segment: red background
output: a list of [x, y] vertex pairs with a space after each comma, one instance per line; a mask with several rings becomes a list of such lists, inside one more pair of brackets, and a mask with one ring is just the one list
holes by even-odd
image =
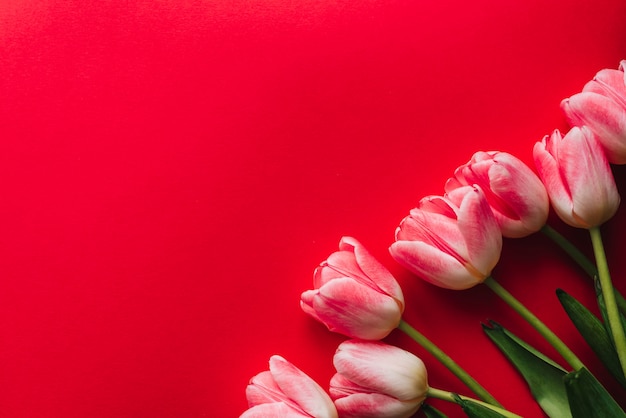
[[[387, 255], [396, 225], [424, 194], [441, 194], [444, 181], [477, 150], [510, 151], [531, 165], [532, 144], [556, 128], [567, 129], [559, 109], [559, 100], [576, 92], [601, 68], [615, 68], [626, 55], [626, 3], [622, 0], [566, 1], [307, 1], [94, 1], [2, 0], [0, 8], [0, 417], [234, 417], [246, 410], [245, 387], [250, 377], [266, 368], [269, 355], [282, 354], [326, 387], [332, 374], [332, 353], [344, 337], [330, 333], [299, 310], [299, 294], [311, 286], [313, 268], [335, 250], [341, 235], [354, 235], [399, 278], [407, 299], [406, 318], [468, 370], [510, 409], [526, 416], [542, 416], [522, 382], [480, 330], [480, 322], [492, 317], [552, 355], [552, 350], [484, 287], [456, 293], [435, 288], [406, 273]], [[592, 305], [592, 290], [581, 272], [541, 235], [507, 242], [494, 275], [561, 335], [599, 377], [607, 377], [557, 305], [553, 290], [559, 286]], [[604, 229], [615, 282], [626, 293], [626, 268], [620, 246], [626, 227], [624, 210]], [[425, 358], [432, 386], [467, 393], [460, 383], [414, 344], [394, 332], [389, 340]], [[589, 251], [587, 235], [554, 222], [555, 226]], [[626, 188], [626, 171], [621, 166], [615, 171], [622, 194]], [[455, 417], [457, 408], [434, 402]]]

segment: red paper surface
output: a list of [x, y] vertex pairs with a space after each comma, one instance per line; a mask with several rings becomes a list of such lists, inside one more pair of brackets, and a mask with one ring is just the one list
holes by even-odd
[[[626, 55], [626, 3], [621, 0], [567, 1], [278, 1], [37, 1], [3, 0], [0, 7], [0, 417], [236, 417], [246, 409], [245, 388], [250, 377], [265, 369], [271, 354], [281, 354], [326, 387], [333, 372], [332, 355], [344, 337], [329, 332], [299, 309], [299, 294], [312, 286], [313, 268], [335, 250], [342, 234], [356, 237], [397, 276], [406, 294], [406, 318], [455, 359], [511, 410], [528, 417], [542, 416], [522, 381], [480, 330], [480, 322], [492, 317], [558, 359], [536, 334], [484, 287], [454, 293], [428, 285], [396, 265], [387, 252], [397, 225], [422, 196], [442, 193], [445, 180], [476, 151], [496, 149], [512, 153], [531, 165], [532, 145], [555, 128], [568, 129], [558, 107], [561, 99], [577, 92], [600, 68], [615, 68]], [[506, 242], [495, 276], [556, 331], [611, 389], [616, 389], [559, 307], [553, 290], [560, 286], [593, 307], [593, 290], [582, 272], [541, 235]], [[604, 229], [609, 261], [617, 287], [626, 293], [622, 238], [626, 230], [626, 214], [623, 209]], [[395, 332], [388, 340], [420, 355], [427, 364], [431, 386], [468, 394], [462, 385], [419, 347]], [[553, 225], [589, 252], [587, 232], [570, 229], [554, 218]], [[621, 193], [626, 189], [626, 170], [615, 168]], [[433, 402], [453, 417], [461, 416], [456, 406]]]

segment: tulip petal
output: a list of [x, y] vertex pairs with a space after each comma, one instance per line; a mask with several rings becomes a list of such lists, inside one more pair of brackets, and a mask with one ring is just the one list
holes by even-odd
[[317, 313], [313, 305], [314, 298], [319, 294], [318, 288], [313, 290], [308, 290], [302, 293], [301, 296], [300, 306], [303, 311], [311, 316], [318, 321], [324, 323], [324, 322]]
[[[320, 289], [303, 293], [302, 300], [306, 306], [310, 306], [315, 313], [317, 319], [323, 323], [332, 331], [344, 334], [350, 337], [375, 340], [383, 338], [396, 328], [400, 321], [403, 307], [398, 304], [396, 300], [369, 287], [363, 286], [353, 279], [345, 277], [333, 280], [324, 285]], [[308, 309], [304, 311], [310, 313]]]
[[[583, 126], [579, 129], [572, 129], [565, 138], [561, 145], [561, 165], [564, 177], [568, 179], [573, 201], [572, 217], [585, 227], [597, 226], [611, 217], [617, 210], [619, 203], [619, 197], [612, 173], [599, 143], [588, 128]], [[588, 187], [592, 179], [594, 187]]]
[[563, 177], [557, 161], [558, 151], [558, 147], [556, 143], [562, 141], [561, 133], [556, 129], [550, 137], [546, 136], [541, 142], [537, 142], [533, 149], [533, 156], [537, 170], [548, 192], [549, 197], [553, 207], [561, 219], [572, 226], [572, 199], [571, 194]]
[[577, 126], [588, 125], [606, 149], [608, 159], [612, 162], [618, 164], [622, 164], [626, 163], [626, 107], [622, 106], [611, 98], [592, 92], [582, 92], [574, 95], [562, 102], [561, 106], [570, 124]]
[[239, 418], [311, 418], [311, 416], [294, 410], [282, 402], [277, 402], [275, 403], [268, 403], [254, 406], [242, 414]]
[[[478, 280], [482, 281], [489, 275], [499, 260], [502, 246], [502, 236], [498, 225], [489, 205], [480, 188], [476, 187], [473, 191], [467, 193], [459, 209], [458, 227], [462, 234], [467, 247], [467, 251], [470, 257], [471, 267], [476, 271], [470, 271]], [[467, 264], [465, 267], [470, 268]]]
[[417, 241], [397, 241], [389, 247], [390, 254], [397, 262], [423, 279], [431, 283], [440, 287], [457, 290], [462, 290], [475, 286], [483, 281], [473, 275], [455, 258], [423, 242]]
[[348, 380], [371, 391], [386, 394], [403, 401], [413, 401], [419, 398], [423, 398], [428, 390], [426, 369], [422, 360], [409, 352], [394, 346], [378, 342], [368, 341], [349, 340], [340, 345], [333, 359], [334, 365], [338, 373]]
[[[333, 402], [325, 391], [311, 378], [289, 362], [279, 356], [275, 355], [270, 358], [270, 371], [276, 383], [287, 397], [295, 402], [302, 411], [303, 415], [318, 418], [332, 418], [336, 417], [336, 411]], [[292, 407], [296, 410], [299, 408]]]
[[279, 402], [286, 399], [275, 382], [270, 372], [269, 371], [265, 371], [258, 374], [251, 379], [249, 384], [246, 389], [246, 397], [250, 406], [267, 403]]
[[403, 402], [391, 397], [377, 393], [358, 393], [335, 401], [338, 412], [342, 418], [378, 418], [382, 417], [389, 418], [408, 418], [414, 415], [418, 410], [422, 403], [417, 401], [411, 402]]
[[462, 264], [466, 262], [468, 258], [467, 250], [464, 245], [463, 237], [458, 227], [456, 218], [450, 218], [439, 213], [434, 213], [416, 208], [411, 210], [410, 215], [402, 220], [396, 232], [396, 240], [420, 241], [426, 243], [440, 251], [444, 252], [452, 256]]
[[438, 214], [450, 219], [450, 220], [454, 220], [458, 217], [454, 205], [448, 199], [441, 196], [426, 196], [419, 201], [418, 208], [413, 210], [420, 210], [427, 213]]
[[404, 299], [401, 288], [392, 274], [377, 260], [368, 252], [362, 244], [352, 237], [343, 237], [340, 242], [339, 247], [346, 250], [352, 249], [357, 264], [365, 275], [366, 280], [363, 283], [395, 299], [404, 306]]
[[364, 272], [360, 268], [352, 251], [341, 250], [333, 253], [318, 267], [314, 273], [314, 285], [316, 289], [322, 286], [326, 283], [336, 278], [345, 277], [359, 277], [361, 281], [366, 282], [368, 279]]
[[584, 92], [593, 92], [608, 97], [624, 108], [626, 108], [626, 89], [625, 76], [624, 71], [608, 69], [603, 69], [597, 73], [593, 80], [587, 83], [582, 90]]
[[[499, 221], [504, 236], [511, 237], [521, 237], [537, 231], [546, 223], [549, 210], [549, 201], [547, 193], [542, 182], [529, 167], [509, 154], [505, 153], [499, 153], [495, 164], [493, 164], [489, 172], [491, 193], [498, 198], [502, 205], [495, 205], [487, 194], [488, 201]], [[504, 205], [507, 210], [502, 210]]]

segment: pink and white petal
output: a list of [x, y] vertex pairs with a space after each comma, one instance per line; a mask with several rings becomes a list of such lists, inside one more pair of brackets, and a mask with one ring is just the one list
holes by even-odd
[[456, 220], [436, 213], [427, 212], [416, 208], [411, 210], [410, 216], [404, 218], [396, 231], [396, 240], [419, 241], [425, 242], [432, 246], [437, 247], [443, 250], [450, 247], [449, 243], [462, 241], [462, 237], [458, 228]]
[[379, 342], [369, 341], [350, 340], [340, 344], [333, 359], [333, 363], [338, 373], [348, 380], [370, 392], [376, 392], [388, 395], [403, 401], [408, 401], [423, 397], [428, 389], [428, 382], [426, 369], [423, 361], [411, 353], [395, 346]]
[[480, 281], [484, 280], [491, 272], [499, 260], [502, 247], [502, 237], [501, 232], [490, 207], [481, 189], [477, 187], [474, 191], [467, 194], [462, 203], [459, 209], [458, 227], [463, 235], [469, 255], [469, 261], [472, 267], [478, 271], [472, 273], [476, 275], [480, 274], [475, 278]]
[[341, 398], [357, 393], [370, 393], [373, 391], [371, 389], [359, 385], [351, 381], [340, 374], [336, 372], [331, 379], [330, 384], [329, 392], [331, 397], [334, 401]]
[[[487, 187], [490, 181], [489, 174], [490, 167], [493, 165], [493, 159], [491, 158], [488, 159], [482, 158], [476, 160], [472, 165], [465, 168], [464, 173], [466, 179], [469, 186], [476, 184], [480, 185], [482, 187]], [[484, 156], [487, 153], [477, 153]]]
[[252, 406], [261, 404], [279, 402], [287, 399], [285, 395], [283, 394], [269, 371], [263, 371], [252, 378], [246, 389], [246, 396], [249, 406]]
[[444, 191], [447, 193], [453, 190], [467, 185], [466, 182], [463, 177], [459, 174], [458, 177], [457, 177], [456, 173], [455, 176], [448, 179], [445, 184], [444, 187]]
[[331, 330], [351, 337], [369, 340], [378, 340], [384, 338], [399, 324], [404, 306], [399, 304], [396, 300], [384, 294], [362, 285], [350, 278], [343, 278], [334, 280], [321, 288], [319, 293], [313, 300], [313, 307], [321, 321]]
[[314, 284], [316, 288], [320, 287], [329, 281], [341, 277], [359, 277], [366, 278], [365, 274], [361, 270], [357, 263], [353, 251], [340, 250], [331, 254], [316, 270], [314, 274]]
[[[573, 216], [586, 224], [581, 226], [586, 227], [596, 226], [606, 221], [616, 212], [619, 205], [619, 197], [610, 166], [603, 153], [599, 143], [588, 128], [584, 126], [578, 130], [571, 132], [576, 135], [568, 136], [569, 141], [565, 142], [562, 150], [564, 162], [563, 166], [564, 174], [569, 180], [573, 198]], [[590, 181], [595, 187], [589, 187]]]
[[342, 237], [339, 248], [344, 249], [352, 248], [357, 264], [366, 276], [368, 280], [364, 283], [373, 288], [378, 290], [387, 295], [392, 297], [404, 305], [404, 299], [401, 288], [394, 277], [382, 263], [375, 259], [359, 241], [351, 237]]
[[626, 109], [607, 97], [594, 93], [588, 92], [574, 95], [568, 99], [564, 100], [561, 105], [567, 118], [573, 125], [580, 126], [585, 125], [589, 126], [606, 150], [608, 159], [615, 164], [626, 164]]
[[418, 210], [422, 212], [429, 212], [433, 214], [441, 215], [452, 220], [456, 219], [457, 216], [456, 211], [456, 207], [447, 198], [440, 196], [433, 195], [424, 197], [419, 201], [417, 208], [412, 210]]
[[521, 217], [519, 212], [526, 213], [529, 205], [526, 199], [531, 199], [532, 195], [528, 197], [529, 187], [523, 187], [523, 183], [526, 179], [524, 175], [513, 168], [500, 164], [494, 164], [490, 167], [489, 174], [490, 180], [488, 190], [481, 186], [490, 205], [494, 212], [511, 219], [518, 219]]
[[408, 418], [414, 415], [418, 410], [421, 405], [421, 401], [403, 402], [391, 397], [382, 394], [374, 393], [362, 393], [352, 395], [334, 401], [339, 414], [343, 418], [378, 418], [382, 417], [389, 418]]
[[605, 69], [598, 72], [592, 81], [588, 82], [583, 88], [582, 92], [594, 92], [605, 96], [613, 100], [617, 103], [626, 108], [626, 85], [624, 81], [624, 71]]
[[313, 305], [315, 297], [319, 294], [319, 289], [315, 289], [313, 290], [307, 290], [301, 294], [301, 298], [300, 305], [302, 310], [320, 322], [324, 323], [315, 310]]
[[332, 401], [329, 396], [316, 382], [303, 372], [292, 364], [280, 356], [275, 355], [270, 358], [270, 371], [276, 383], [284, 394], [302, 409], [302, 413], [317, 418], [333, 418], [337, 417], [336, 410]]
[[468, 272], [461, 261], [423, 242], [411, 241], [397, 241], [390, 246], [389, 250], [392, 257], [400, 264], [424, 280], [439, 287], [458, 290], [466, 289], [482, 282]]
[[389, 285], [393, 286], [397, 284], [395, 279], [386, 267], [372, 256], [370, 252], [359, 242], [355, 239], [351, 237], [343, 237], [340, 243], [340, 247], [344, 247], [349, 246], [352, 250], [357, 264], [361, 270], [370, 280], [374, 281], [377, 285], [376, 287], [384, 287], [383, 284]]
[[[546, 188], [548, 195], [553, 207], [562, 220], [571, 219], [572, 207], [572, 199], [568, 186], [564, 183], [559, 166], [555, 157], [558, 153], [558, 148], [555, 144], [560, 143], [560, 133], [556, 131], [550, 137], [546, 137], [542, 142], [537, 142], [533, 149], [533, 157], [539, 175]], [[552, 150], [555, 154], [548, 153], [548, 149]]]
[[466, 194], [473, 190], [473, 185], [474, 184], [455, 189], [445, 194], [445, 198], [448, 203], [453, 207], [455, 212], [454, 220], [455, 224], [458, 217], [458, 209], [464, 199]]
[[[420, 211], [420, 218], [415, 217], [411, 218], [418, 223], [419, 235], [417, 235], [418, 241], [422, 241], [441, 250], [457, 257], [466, 259], [468, 254], [463, 240], [463, 236], [458, 226], [458, 221], [456, 217], [452, 218], [435, 213], [424, 211]], [[466, 187], [454, 190], [452, 193], [456, 193], [466, 189]], [[417, 214], [418, 210], [411, 210], [412, 215]]]
[[[525, 164], [519, 165], [506, 162], [508, 154], [500, 153], [499, 160], [504, 159], [503, 163], [494, 165], [491, 172], [491, 186], [492, 192], [508, 205], [511, 211], [515, 212], [516, 216], [506, 216], [512, 220], [519, 219], [526, 229], [531, 232], [536, 232], [546, 223], [549, 210], [549, 199], [544, 185], [534, 172]], [[516, 235], [514, 231], [508, 231], [502, 235], [512, 237]], [[505, 170], [506, 174], [501, 171]], [[500, 211], [503, 215], [505, 212]]]
[[282, 402], [276, 402], [278, 403], [264, 404], [254, 406], [243, 413], [239, 418], [312, 418], [311, 416], [294, 410]]

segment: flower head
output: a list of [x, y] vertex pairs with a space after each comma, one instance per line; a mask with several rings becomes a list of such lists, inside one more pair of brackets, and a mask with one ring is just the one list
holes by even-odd
[[337, 418], [337, 411], [332, 401], [326, 392], [311, 378], [282, 357], [275, 355], [269, 359], [269, 371], [262, 372], [252, 378], [246, 390], [246, 395], [250, 408], [239, 417], [241, 418], [294, 417], [311, 418]]
[[464, 186], [450, 191], [445, 197], [431, 196], [422, 199], [417, 208], [412, 209], [407, 217], [402, 220], [395, 234], [396, 241], [390, 247], [390, 253], [395, 260], [422, 278], [441, 287], [460, 290], [468, 288], [484, 281], [489, 275], [499, 260], [502, 244], [502, 236], [494, 215], [480, 187], [476, 186]]
[[561, 101], [561, 107], [570, 125], [580, 127], [586, 124], [600, 142], [605, 150], [609, 161], [616, 164], [626, 164], [626, 60], [622, 60], [618, 70], [604, 69], [598, 72], [593, 79], [584, 86], [583, 91]]
[[398, 326], [404, 309], [404, 299], [401, 288], [391, 273], [366, 250], [355, 238], [343, 237], [339, 244], [339, 251], [333, 253], [314, 272], [314, 289], [304, 292], [301, 297], [301, 306], [304, 311], [326, 325], [332, 331], [344, 334], [350, 337], [371, 340], [382, 339]]
[[351, 340], [343, 343], [339, 346], [333, 361], [337, 372], [331, 380], [330, 393], [341, 417], [377, 418], [381, 417], [400, 418], [410, 417], [417, 411], [426, 397], [428, 390], [427, 372], [423, 362], [419, 358], [408, 352], [397, 347], [379, 342]]
[[564, 136], [557, 130], [536, 143], [533, 150], [533, 155], [540, 177], [545, 185], [552, 204], [557, 214], [563, 221], [571, 226], [588, 229], [600, 225], [612, 217], [618, 209], [620, 199], [609, 164], [600, 144], [589, 129], [584, 126], [582, 128], [574, 127]]
[[546, 223], [549, 211], [549, 201], [545, 188], [538, 177], [529, 167], [516, 157], [504, 152], [492, 151], [490, 152], [476, 152], [469, 162], [456, 169], [453, 177], [448, 180], [445, 187], [446, 192], [450, 192], [461, 187], [476, 184], [480, 186], [494, 214], [504, 236], [514, 238], [526, 236], [538, 231]]

